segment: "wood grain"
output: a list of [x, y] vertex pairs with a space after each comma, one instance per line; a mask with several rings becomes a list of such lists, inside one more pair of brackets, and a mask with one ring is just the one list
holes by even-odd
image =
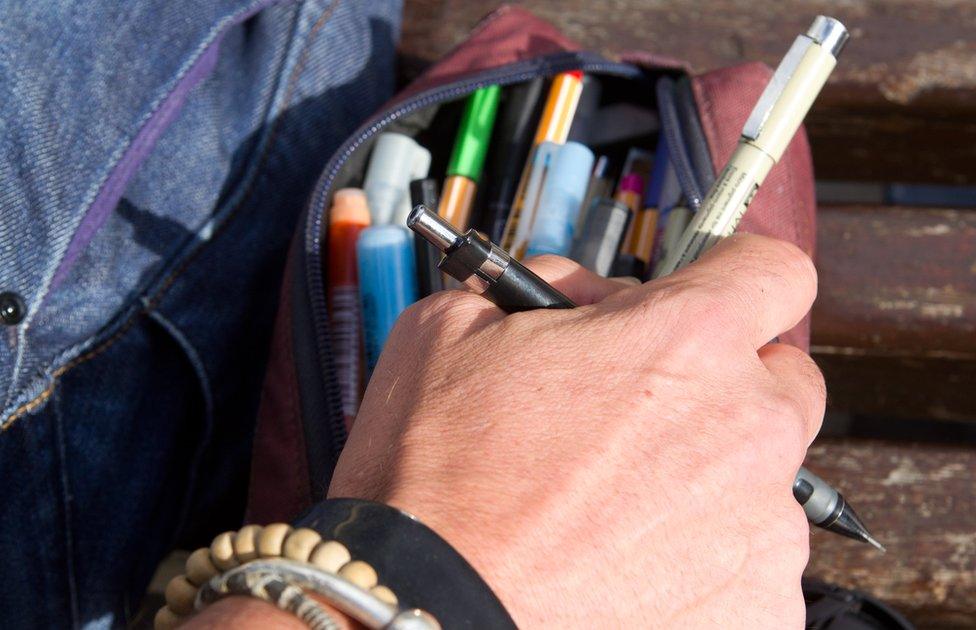
[[867, 591], [902, 611], [921, 629], [972, 628], [976, 617], [976, 529], [973, 525], [976, 512], [976, 449], [934, 444], [889, 443], [880, 441], [822, 440], [811, 446], [807, 461], [810, 468], [836, 486], [856, 507], [861, 517], [889, 550], [883, 555], [864, 545], [820, 531], [812, 533], [812, 549], [807, 574], [843, 586]]
[[[522, 6], [551, 22], [586, 48], [613, 55], [630, 50], [656, 52], [684, 59], [700, 72], [746, 61], [761, 60], [775, 67], [796, 35], [806, 30], [816, 14], [828, 14], [844, 22], [852, 37], [822, 99], [824, 104], [886, 102], [925, 106], [932, 103], [972, 107], [971, 97], [976, 93], [976, 43], [971, 35], [976, 29], [976, 4], [968, 0], [857, 0], [850, 2], [818, 0], [785, 0], [750, 2], [743, 0], [716, 0], [705, 4], [697, 0], [616, 0], [596, 3], [585, 0], [529, 0], [510, 3]], [[451, 0], [406, 0], [401, 49], [408, 56], [433, 61], [455, 45], [494, 4]]]
[[818, 269], [821, 284], [812, 317], [812, 353], [826, 375], [832, 407], [859, 413], [952, 419], [976, 419], [976, 295], [976, 213], [937, 209], [866, 207], [821, 207], [818, 212]]
[[[694, 0], [618, 0], [596, 3], [585, 0], [529, 0], [517, 3], [552, 22], [587, 49], [613, 56], [635, 50], [662, 53], [689, 62], [697, 73], [745, 61], [760, 60], [775, 67], [796, 35], [804, 31], [817, 13], [824, 13], [839, 18], [851, 30], [851, 39], [836, 70], [807, 120], [818, 175], [821, 179], [957, 183], [976, 183], [976, 39], [976, 3], [966, 0], [857, 0], [850, 2], [815, 0], [782, 0], [759, 2], [721, 0], [705, 3]], [[406, 0], [401, 46], [407, 79], [458, 43], [493, 5], [459, 0]]]

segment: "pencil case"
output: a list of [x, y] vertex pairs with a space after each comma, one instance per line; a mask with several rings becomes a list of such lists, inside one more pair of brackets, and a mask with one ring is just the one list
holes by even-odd
[[[494, 85], [509, 86], [575, 69], [599, 78], [610, 98], [654, 112], [657, 126], [651, 133], [667, 140], [679, 187], [667, 193], [682, 196], [690, 206], [700, 201], [718, 170], [733, 151], [744, 122], [773, 72], [765, 64], [751, 63], [695, 75], [684, 62], [654, 52], [634, 51], [612, 59], [581, 49], [551, 25], [519, 7], [504, 6], [483, 19], [466, 40], [409, 85], [364, 123], [327, 162], [301, 219], [288, 257], [256, 429], [248, 507], [249, 521], [289, 520], [325, 496], [346, 432], [329, 331], [324, 265], [329, 245], [325, 237], [332, 194], [342, 186], [361, 185], [371, 146], [381, 132], [393, 131], [420, 139], [432, 153], [431, 173], [442, 173], [464, 98], [478, 88]], [[815, 214], [812, 162], [805, 133], [801, 128], [749, 207], [739, 230], [769, 235], [795, 243], [812, 256], [814, 252]], [[809, 338], [809, 323], [806, 319], [780, 339], [806, 349]]]

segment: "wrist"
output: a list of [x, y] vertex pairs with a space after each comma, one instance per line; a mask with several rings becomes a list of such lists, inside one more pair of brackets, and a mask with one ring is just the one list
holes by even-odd
[[[234, 628], [242, 630], [262, 630], [273, 627], [277, 630], [307, 630], [305, 623], [293, 615], [278, 608], [269, 602], [244, 596], [231, 596], [215, 602], [189, 618], [183, 627], [192, 630], [200, 630], [208, 628]], [[324, 598], [312, 595], [342, 630], [359, 630], [364, 627], [353, 619], [330, 605]]]

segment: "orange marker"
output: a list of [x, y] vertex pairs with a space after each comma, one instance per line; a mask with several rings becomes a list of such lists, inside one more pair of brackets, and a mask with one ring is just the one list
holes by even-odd
[[[583, 73], [578, 71], [560, 73], [553, 80], [533, 142], [533, 146], [528, 156], [505, 228], [501, 244], [504, 250], [512, 250], [516, 232], [525, 204], [526, 191], [536, 160], [535, 154], [538, 146], [546, 141], [561, 145], [566, 142], [583, 88]], [[530, 208], [526, 210], [530, 215], [535, 209]]]
[[359, 302], [356, 245], [359, 233], [370, 225], [370, 214], [365, 193], [361, 189], [348, 188], [336, 191], [333, 197], [328, 232], [328, 297], [332, 339], [342, 403], [347, 429], [351, 427], [357, 413], [363, 384], [361, 325], [361, 315]]

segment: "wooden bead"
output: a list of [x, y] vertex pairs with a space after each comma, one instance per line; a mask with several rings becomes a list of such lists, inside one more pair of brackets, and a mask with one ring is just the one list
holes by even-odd
[[367, 591], [377, 585], [378, 577], [375, 570], [366, 562], [359, 560], [353, 560], [340, 568], [338, 572], [339, 576]]
[[234, 552], [237, 560], [242, 564], [258, 558], [257, 543], [258, 539], [263, 528], [258, 525], [248, 525], [239, 530], [233, 541]]
[[282, 554], [286, 558], [302, 562], [307, 562], [312, 551], [321, 540], [321, 536], [316, 531], [306, 528], [301, 528], [290, 533], [284, 542]]
[[396, 596], [388, 587], [381, 585], [377, 585], [370, 589], [370, 593], [378, 599], [392, 606], [396, 606], [398, 601]]
[[223, 573], [239, 565], [234, 555], [233, 540], [236, 532], [225, 532], [215, 537], [210, 547], [210, 552], [211, 560], [216, 568]]
[[179, 575], [170, 580], [165, 589], [165, 598], [169, 609], [178, 615], [188, 615], [194, 611], [194, 602], [197, 592], [197, 587], [190, 583], [184, 575]]
[[326, 541], [318, 544], [311, 554], [308, 561], [318, 568], [333, 574], [337, 572], [340, 568], [351, 560], [351, 556], [346, 547], [337, 541]]
[[257, 550], [260, 557], [279, 557], [282, 553], [282, 547], [285, 539], [292, 530], [291, 526], [283, 523], [274, 523], [263, 528], [258, 537], [258, 541]]
[[157, 612], [154, 618], [154, 630], [173, 630], [183, 621], [182, 617], [177, 615], [166, 606], [162, 606]]
[[185, 574], [189, 582], [198, 587], [204, 584], [211, 578], [219, 573], [218, 569], [214, 565], [211, 559], [209, 548], [200, 548], [195, 551], [187, 558], [185, 566]]

